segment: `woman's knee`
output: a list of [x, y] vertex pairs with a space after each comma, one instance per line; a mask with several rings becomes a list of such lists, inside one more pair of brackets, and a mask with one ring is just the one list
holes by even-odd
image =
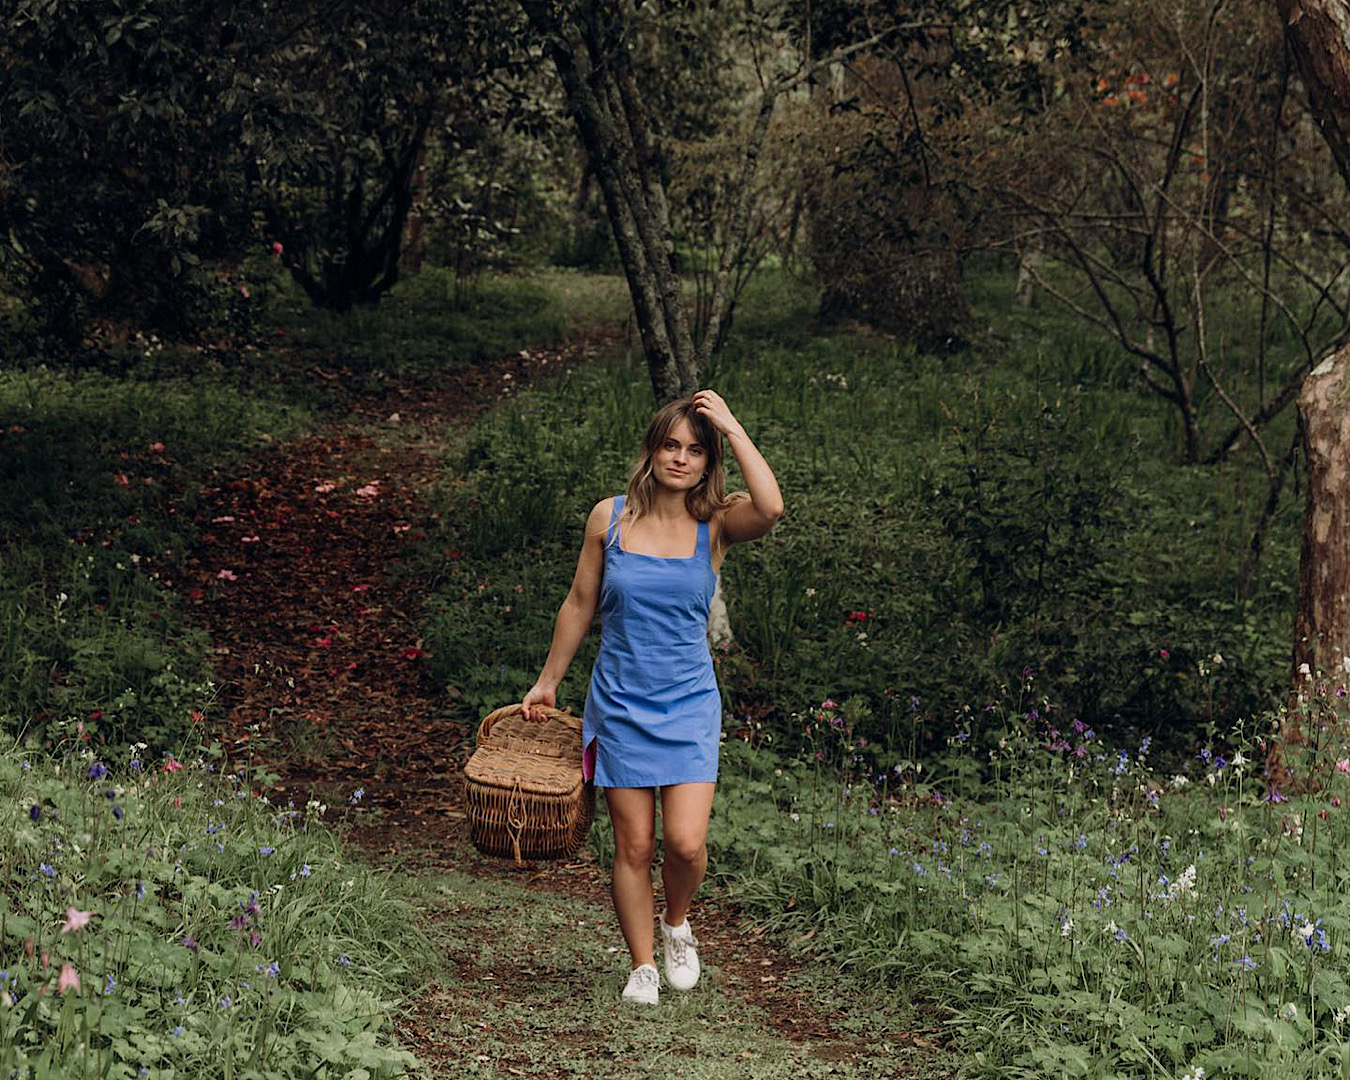
[[663, 835], [663, 850], [665, 858], [681, 863], [690, 864], [696, 863], [705, 853], [705, 836], [701, 833], [692, 833], [674, 832]]
[[624, 835], [616, 832], [615, 841], [615, 860], [627, 866], [640, 868], [651, 866], [655, 852], [655, 840], [651, 833], [640, 833], [633, 835]]

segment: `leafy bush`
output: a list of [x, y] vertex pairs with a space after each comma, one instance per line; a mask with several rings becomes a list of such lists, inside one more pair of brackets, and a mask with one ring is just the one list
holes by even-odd
[[415, 1060], [395, 1044], [387, 1028], [391, 1004], [417, 972], [422, 944], [388, 878], [347, 859], [322, 821], [325, 807], [273, 806], [257, 787], [266, 778], [246, 770], [217, 773], [214, 754], [195, 760], [142, 756], [142, 747], [131, 747], [115, 762], [90, 750], [85, 731], [73, 724], [59, 757], [30, 754], [8, 741], [0, 749], [0, 1054], [5, 1075], [36, 1080], [71, 1075], [78, 1061], [89, 1074], [114, 1078], [190, 1076], [293, 1077], [401, 1075]]
[[[1301, 795], [1284, 794], [1262, 779], [1267, 723], [1218, 731], [1176, 770], [1155, 768], [1152, 740], [1120, 748], [1045, 699], [1030, 678], [989, 704], [978, 701], [955, 711], [943, 730], [950, 749], [927, 764], [865, 743], [857, 701], [827, 702], [799, 711], [805, 752], [788, 758], [747, 740], [724, 742], [721, 789], [710, 832], [711, 864], [758, 919], [866, 979], [880, 978], [942, 1008], [972, 1076], [1340, 1076], [1349, 1051], [1350, 987], [1343, 973], [1350, 956], [1350, 903], [1341, 887], [1350, 784], [1345, 732], [1344, 688], [1324, 683], [1311, 692], [1323, 721], [1324, 788]], [[1214, 676], [1209, 664], [1194, 671], [1199, 682]]]
[[[1283, 680], [1297, 555], [1294, 514], [1277, 521], [1256, 600], [1232, 598], [1237, 558], [1248, 527], [1253, 473], [1238, 461], [1217, 469], [1177, 469], [1137, 400], [1076, 331], [1064, 343], [1062, 364], [1103, 368], [1104, 386], [1057, 384], [1023, 354], [928, 356], [867, 335], [811, 336], [790, 317], [781, 340], [760, 342], [764, 300], [800, 304], [802, 296], [768, 282], [749, 302], [737, 333], [706, 379], [723, 393], [774, 467], [785, 494], [788, 513], [769, 538], [731, 551], [722, 571], [737, 646], [716, 658], [734, 723], [766, 722], [786, 750], [799, 746], [801, 736], [787, 719], [800, 701], [859, 694], [872, 712], [866, 737], [880, 742], [909, 721], [911, 701], [926, 703], [919, 715], [940, 715], [956, 702], [994, 695], [1030, 666], [1063, 706], [1098, 728], [1183, 742], [1214, 717], [1257, 714]], [[531, 684], [547, 650], [553, 617], [571, 580], [585, 515], [595, 500], [620, 490], [652, 406], [645, 372], [637, 363], [618, 358], [536, 387], [480, 420], [453, 458], [440, 504], [441, 534], [431, 538], [416, 573], [435, 585], [428, 607], [428, 642], [436, 676], [461, 691], [466, 714], [515, 699]], [[562, 693], [579, 707], [587, 676], [582, 655]], [[1217, 679], [1195, 680], [1195, 662], [1218, 653], [1225, 658]], [[925, 752], [941, 748], [941, 738], [929, 725], [920, 736]], [[1054, 336], [1033, 346], [1060, 354]]]

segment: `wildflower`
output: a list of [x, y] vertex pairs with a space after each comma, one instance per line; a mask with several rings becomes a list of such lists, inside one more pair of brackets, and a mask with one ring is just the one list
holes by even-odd
[[340, 966], [345, 968], [351, 966], [351, 960], [345, 955], [341, 955], [337, 961]]
[[58, 981], [58, 993], [63, 994], [70, 990], [78, 990], [80, 986], [79, 976], [72, 965], [67, 963], [62, 965]]
[[123, 807], [119, 804], [113, 807], [112, 812], [115, 819], [120, 821], [124, 819], [125, 813]]
[[109, 973], [105, 975], [105, 986], [103, 992], [104, 996], [111, 995], [116, 986], [116, 983], [112, 975]]
[[63, 934], [79, 930], [89, 923], [94, 913], [90, 911], [83, 911], [70, 906], [66, 913], [66, 920], [62, 925], [60, 929]]
[[274, 241], [271, 247], [274, 257], [279, 259], [282, 256], [284, 249], [283, 245], [281, 241]]
[[1085, 835], [1079, 835], [1074, 842], [1075, 847], [1080, 850], [1084, 849], [1087, 845], [1087, 840]]
[[1196, 1065], [1189, 1071], [1180, 1078], [1180, 1080], [1204, 1080], [1205, 1075], [1205, 1070], [1200, 1065]]
[[1113, 936], [1116, 942], [1124, 942], [1128, 941], [1128, 935], [1125, 929], [1123, 928], [1118, 928]]
[[91, 779], [96, 781], [100, 780], [107, 775], [107, 769], [103, 764], [96, 762], [87, 769], [87, 776]]
[[134, 774], [137, 774], [141, 772], [143, 768], [142, 762], [138, 759], [132, 759], [129, 764], [129, 771]]
[[42, 810], [40, 806], [35, 804], [31, 807], [29, 812], [30, 820], [34, 823], [40, 823], [42, 816]]
[[1286, 796], [1275, 786], [1271, 784], [1267, 796], [1267, 800], [1272, 803], [1284, 803], [1288, 801]]
[[259, 854], [265, 856], [271, 856], [276, 851], [275, 847], [268, 845], [262, 845], [257, 848]]
[[312, 870], [310, 864], [304, 864], [298, 873], [302, 877], [307, 877], [311, 875]]
[[364, 787], [358, 787], [352, 794], [349, 799], [349, 804], [354, 806], [361, 801], [365, 794]]
[[231, 569], [223, 568], [216, 575], [217, 579], [229, 581], [237, 581], [238, 577]]
[[138, 880], [135, 886], [135, 896], [138, 901], [144, 898], [146, 892], [146, 888], [143, 882]]
[[1347, 774], [1350, 774], [1350, 758], [1346, 758], [1336, 761], [1336, 767], [1337, 771]]
[[1254, 970], [1257, 966], [1255, 961], [1248, 955], [1244, 955], [1241, 959], [1235, 961], [1234, 966], [1236, 970], [1245, 972]]
[[169, 755], [164, 761], [162, 765], [162, 772], [169, 773], [180, 771], [183, 767], [182, 763], [172, 755]]
[[1060, 927], [1060, 936], [1067, 938], [1072, 936], [1075, 925], [1071, 917], [1065, 916]]
[[222, 1009], [229, 1008], [232, 1002], [230, 995], [223, 995], [218, 1001], [218, 1006]]
[[174, 1037], [180, 1037], [183, 1033], [184, 1028], [180, 1025], [176, 1025], [171, 1031], [171, 1035]]
[[196, 952], [197, 944], [195, 941], [195, 937], [191, 934], [186, 934], [181, 941], [182, 945], [190, 951]]
[[39, 866], [39, 870], [44, 876], [51, 877], [55, 875], [55, 869], [49, 864], [42, 862]]

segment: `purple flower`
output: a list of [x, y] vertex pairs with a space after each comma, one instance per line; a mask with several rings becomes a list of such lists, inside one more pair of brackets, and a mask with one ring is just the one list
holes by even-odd
[[341, 955], [336, 963], [345, 968], [351, 966], [351, 960], [345, 955]]
[[248, 928], [251, 924], [251, 919], [249, 915], [241, 911], [233, 917], [229, 924], [230, 928], [238, 931], [242, 931]]
[[105, 766], [100, 763], [96, 762], [87, 770], [87, 776], [91, 779], [96, 781], [101, 779], [108, 774]]
[[105, 986], [103, 992], [105, 996], [110, 995], [116, 987], [116, 982], [111, 974], [105, 974]]
[[45, 876], [50, 877], [54, 876], [55, 872], [54, 868], [49, 864], [44, 862], [39, 864], [39, 871]]
[[191, 951], [195, 952], [197, 948], [194, 936], [191, 934], [186, 934], [182, 940], [182, 945]]
[[259, 854], [265, 856], [271, 856], [276, 851], [275, 847], [268, 845], [262, 845], [257, 848]]
[[40, 823], [42, 816], [42, 808], [38, 805], [33, 805], [30, 809], [29, 814], [30, 818], [33, 823]]
[[125, 815], [123, 807], [120, 805], [114, 805], [112, 812], [114, 816], [118, 821], [123, 820]]
[[361, 801], [365, 794], [364, 787], [358, 787], [352, 794], [349, 800], [349, 804], [354, 806]]
[[1272, 785], [1269, 789], [1267, 797], [1268, 801], [1275, 804], [1288, 802], [1288, 800], [1276, 786]]

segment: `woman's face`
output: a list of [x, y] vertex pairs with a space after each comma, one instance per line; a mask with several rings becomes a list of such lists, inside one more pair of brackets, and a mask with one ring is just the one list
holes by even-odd
[[662, 445], [657, 448], [652, 458], [653, 476], [661, 485], [678, 490], [690, 490], [702, 480], [708, 464], [707, 448], [697, 439], [687, 419], [681, 418], [671, 428]]

